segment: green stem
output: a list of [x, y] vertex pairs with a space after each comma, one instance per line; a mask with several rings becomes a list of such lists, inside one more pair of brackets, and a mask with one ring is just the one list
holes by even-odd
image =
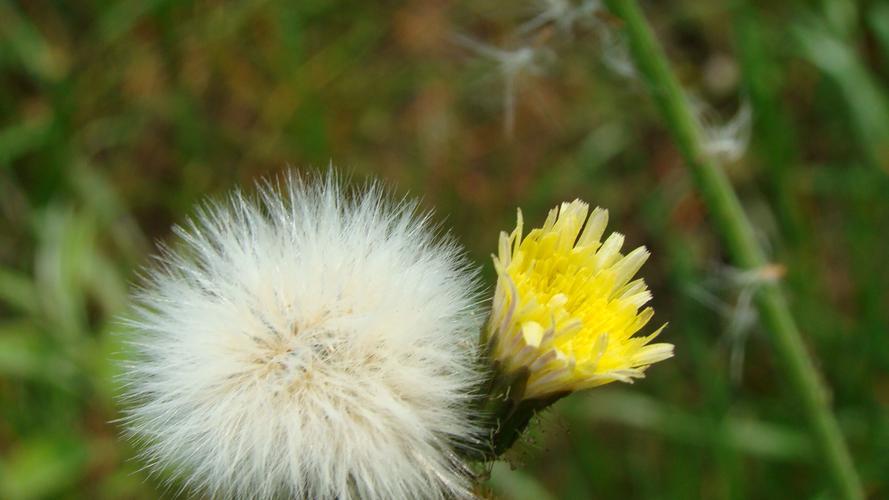
[[[736, 194], [723, 171], [706, 155], [699, 125], [678, 80], [671, 70], [663, 50], [656, 40], [635, 0], [609, 0], [609, 7], [615, 15], [622, 19], [634, 60], [672, 133], [676, 144], [686, 163], [736, 265], [746, 269], [759, 269], [768, 263]], [[829, 406], [827, 391], [805, 347], [800, 333], [790, 312], [782, 291], [776, 283], [762, 283], [757, 295], [757, 303], [760, 315], [771, 336], [775, 350], [801, 402], [828, 470], [843, 498], [850, 499], [863, 499], [862, 488], [843, 436]]]

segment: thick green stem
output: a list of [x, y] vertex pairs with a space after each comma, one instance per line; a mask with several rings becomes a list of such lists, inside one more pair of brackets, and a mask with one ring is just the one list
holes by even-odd
[[[609, 0], [609, 7], [615, 15], [622, 19], [635, 63], [658, 106], [690, 171], [735, 264], [746, 269], [757, 269], [767, 265], [765, 255], [757, 242], [751, 225], [726, 175], [706, 154], [700, 129], [694, 113], [678, 80], [671, 70], [663, 50], [656, 40], [641, 11], [636, 0]], [[771, 336], [777, 356], [802, 404], [823, 457], [824, 464], [836, 484], [837, 492], [847, 499], [863, 499], [861, 485], [842, 434], [830, 408], [826, 387], [817, 372], [779, 286], [775, 283], [762, 283], [757, 295], [757, 303], [760, 315]]]

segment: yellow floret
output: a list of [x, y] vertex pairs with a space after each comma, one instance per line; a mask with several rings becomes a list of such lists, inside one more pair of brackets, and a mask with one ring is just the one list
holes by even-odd
[[629, 382], [642, 376], [648, 365], [672, 357], [673, 345], [664, 343], [649, 344], [664, 327], [647, 336], [633, 337], [653, 316], [652, 308], [639, 309], [652, 298], [643, 279], [631, 280], [650, 254], [643, 246], [625, 255], [620, 253], [624, 238], [620, 233], [612, 233], [604, 242], [600, 242], [607, 223], [608, 212], [597, 207], [588, 218], [589, 206], [579, 199], [551, 210], [542, 228], [534, 229], [523, 239], [523, 222], [520, 210], [516, 229], [511, 234], [501, 233], [498, 256], [493, 257], [498, 279], [488, 333], [493, 356], [505, 373], [514, 373], [525, 368], [530, 372], [523, 398], [529, 399], [598, 386], [615, 380]]

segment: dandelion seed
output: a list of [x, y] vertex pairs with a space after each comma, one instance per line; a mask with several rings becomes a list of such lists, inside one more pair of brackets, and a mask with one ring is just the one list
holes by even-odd
[[786, 267], [781, 264], [771, 263], [758, 268], [743, 270], [728, 266], [722, 267], [722, 274], [731, 285], [738, 287], [755, 287], [767, 283], [775, 283], [781, 280], [786, 274]]
[[723, 124], [719, 124], [712, 108], [701, 99], [694, 98], [690, 99], [696, 112], [704, 138], [704, 150], [710, 156], [724, 161], [733, 162], [741, 158], [745, 153], [748, 147], [752, 132], [752, 108], [748, 101], [744, 100], [735, 115], [729, 120]]
[[599, 0], [587, 0], [577, 3], [567, 0], [539, 0], [537, 3], [540, 11], [535, 17], [519, 26], [518, 33], [527, 34], [551, 23], [555, 25], [560, 32], [570, 35], [573, 31], [575, 24], [587, 19], [594, 19], [594, 15], [604, 8]]
[[643, 246], [625, 255], [619, 253], [625, 237], [613, 232], [604, 242], [600, 241], [607, 224], [608, 212], [597, 207], [587, 219], [589, 205], [576, 199], [552, 210], [542, 226], [523, 236], [523, 219], [519, 211], [517, 228], [510, 234], [501, 233], [498, 255], [494, 260], [498, 281], [491, 317], [487, 329], [491, 345], [491, 355], [504, 373], [519, 373], [526, 370], [528, 375], [523, 398], [532, 399], [594, 387], [615, 381], [629, 382], [643, 376], [646, 367], [673, 356], [673, 345], [664, 343], [650, 344], [664, 327], [647, 336], [633, 336], [653, 318], [653, 308], [640, 309], [652, 298], [644, 281], [633, 277], [650, 255]]
[[512, 50], [506, 50], [484, 43], [462, 34], [457, 34], [455, 38], [456, 43], [497, 64], [499, 73], [504, 83], [503, 105], [504, 113], [504, 133], [511, 138], [515, 127], [515, 112], [519, 81], [524, 75], [538, 75], [542, 73], [541, 60], [545, 58], [546, 54], [540, 50], [527, 46]]
[[634, 80], [638, 79], [638, 73], [630, 53], [626, 40], [622, 34], [616, 31], [605, 23], [596, 24], [600, 45], [600, 52], [603, 64], [609, 69], [617, 75], [629, 80]]
[[468, 413], [469, 400], [477, 386], [475, 342], [480, 322], [476, 309], [476, 280], [454, 243], [436, 237], [426, 217], [417, 215], [415, 203], [389, 203], [378, 186], [350, 195], [332, 178], [312, 184], [293, 176], [278, 186], [265, 185], [258, 200], [236, 193], [223, 203], [208, 204], [189, 224], [176, 229], [181, 244], [164, 252], [136, 298], [137, 306], [128, 341], [134, 354], [126, 369], [124, 400], [129, 407], [125, 421], [129, 434], [144, 446], [143, 456], [151, 470], [167, 469], [185, 485], [211, 497], [347, 499], [470, 498], [468, 475], [456, 453], [478, 433]]
[[687, 290], [690, 296], [708, 308], [716, 312], [728, 320], [725, 332], [725, 337], [729, 351], [729, 372], [731, 380], [736, 384], [740, 383], [743, 377], [743, 368], [747, 343], [758, 318], [758, 314], [751, 306], [752, 295], [744, 291], [739, 294], [734, 304], [730, 304], [702, 286], [692, 286]]
[[705, 286], [694, 286], [689, 289], [689, 294], [701, 303], [725, 318], [727, 322], [725, 337], [729, 345], [729, 373], [733, 382], [739, 384], [743, 377], [743, 369], [747, 342], [758, 322], [759, 316], [753, 304], [755, 293], [761, 284], [777, 282], [785, 275], [785, 268], [778, 264], [770, 264], [756, 269], [742, 270], [728, 266], [720, 267], [709, 282], [710, 288], [729, 290], [737, 293], [734, 303], [730, 303], [720, 298]]

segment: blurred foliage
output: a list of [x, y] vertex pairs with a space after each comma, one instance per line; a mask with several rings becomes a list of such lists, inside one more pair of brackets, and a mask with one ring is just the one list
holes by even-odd
[[[495, 45], [516, 47], [515, 28], [535, 14], [535, 2], [389, 2], [379, 5], [355, 0], [283, 2], [134, 0], [66, 2], [0, 0], [0, 498], [155, 498], [163, 492], [160, 478], [146, 478], [115, 424], [116, 317], [126, 312], [128, 288], [155, 247], [198, 201], [287, 168], [325, 169], [331, 162], [355, 178], [381, 177], [399, 193], [417, 195], [460, 238], [491, 280], [489, 258], [499, 230], [511, 227], [517, 205], [533, 223], [558, 201], [579, 197], [612, 209], [613, 227], [627, 234], [630, 245], [647, 244], [654, 255], [643, 271], [654, 291], [658, 317], [671, 323], [664, 337], [677, 345], [677, 359], [657, 366], [636, 386], [610, 386], [566, 399], [550, 412], [510, 461], [493, 468], [490, 487], [504, 498], [752, 498], [825, 497], [829, 489], [793, 399], [754, 320], [736, 329], [742, 310], [733, 306], [747, 285], [734, 277], [668, 136], [638, 84], [615, 71], [617, 49], [583, 26], [569, 35], [544, 27], [530, 43], [547, 43], [553, 53], [540, 73], [518, 81], [513, 138], [503, 134], [503, 83], [494, 65], [453, 43], [453, 34], [466, 34]], [[794, 311], [832, 391], [833, 402], [870, 496], [889, 497], [889, 267], [882, 261], [889, 253], [889, 160], [889, 7], [879, 1], [685, 1], [645, 3], [647, 14], [688, 89], [724, 117], [748, 101], [754, 115], [752, 143], [742, 159], [725, 164], [776, 264], [783, 266]]]

